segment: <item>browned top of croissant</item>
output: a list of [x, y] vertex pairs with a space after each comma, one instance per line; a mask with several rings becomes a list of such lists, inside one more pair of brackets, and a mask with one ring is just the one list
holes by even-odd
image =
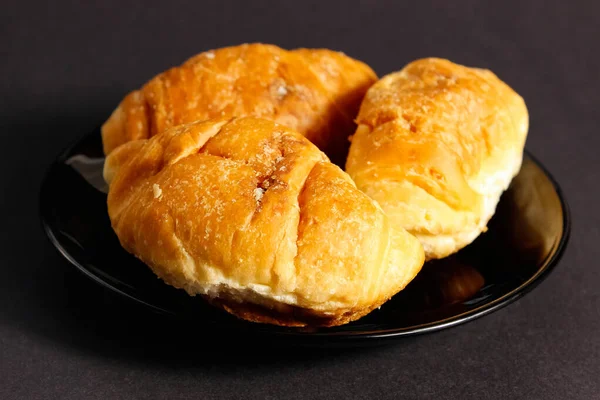
[[154, 272], [168, 283], [194, 294], [201, 294], [236, 315], [249, 320], [287, 325], [338, 325], [358, 318], [380, 305], [405, 286], [417, 273], [423, 263], [423, 251], [417, 239], [402, 230], [395, 229], [376, 203], [357, 189], [350, 178], [302, 135], [282, 125], [258, 118], [240, 118], [232, 120], [220, 119], [178, 126], [147, 140], [133, 141], [118, 148], [107, 157], [104, 174], [110, 183], [108, 210], [113, 227], [124, 248], [144, 261]]
[[345, 156], [348, 145], [347, 138], [355, 128], [353, 121], [365, 92], [376, 79], [375, 73], [365, 64], [341, 53], [323, 49], [300, 49], [288, 51], [272, 45], [260, 44], [246, 44], [202, 53], [188, 60], [180, 66], [168, 70], [154, 77], [139, 90], [134, 91], [127, 95], [102, 128], [104, 151], [107, 155], [118, 146], [131, 140], [149, 138], [173, 126], [185, 123], [219, 117], [252, 116], [267, 118], [297, 130], [333, 158]]

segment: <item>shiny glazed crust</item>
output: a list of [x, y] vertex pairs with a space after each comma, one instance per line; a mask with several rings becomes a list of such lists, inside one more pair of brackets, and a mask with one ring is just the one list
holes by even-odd
[[419, 271], [424, 261], [423, 249], [417, 239], [402, 229], [394, 228], [377, 204], [357, 189], [350, 178], [302, 135], [282, 125], [263, 119], [247, 117], [230, 119], [226, 118], [177, 126], [151, 138], [130, 142], [119, 147], [108, 156], [105, 165], [105, 179], [109, 182], [108, 211], [112, 225], [123, 247], [146, 263], [166, 283], [185, 290], [191, 295], [201, 294], [212, 303], [243, 319], [289, 326], [334, 326], [358, 319], [383, 303], [407, 285]]
[[357, 187], [379, 203], [397, 227], [402, 227], [419, 238], [424, 247], [427, 259], [444, 257], [457, 251], [470, 243], [483, 231], [494, 212], [500, 196], [520, 169], [528, 127], [528, 112], [523, 99], [490, 71], [462, 66], [443, 59], [429, 58], [412, 62], [402, 70], [384, 77], [368, 90], [357, 118], [358, 127], [354, 135], [345, 169], [356, 183]]
[[347, 138], [355, 129], [354, 119], [366, 91], [377, 79], [375, 73], [365, 64], [341, 53], [323, 49], [300, 49], [288, 51], [272, 45], [258, 43], [227, 47], [202, 53], [188, 60], [180, 66], [168, 70], [154, 77], [139, 90], [134, 91], [126, 96], [102, 127], [104, 151], [107, 155], [120, 145], [132, 140], [148, 138], [176, 125], [219, 117], [254, 116], [273, 120], [298, 131], [342, 165], [349, 146]]

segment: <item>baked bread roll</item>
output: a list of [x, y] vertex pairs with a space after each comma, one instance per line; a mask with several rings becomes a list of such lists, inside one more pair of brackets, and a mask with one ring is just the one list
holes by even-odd
[[131, 140], [149, 138], [173, 126], [194, 121], [220, 117], [243, 116], [254, 116], [270, 119], [296, 130], [305, 136], [331, 157], [336, 158], [343, 165], [349, 145], [347, 138], [355, 131], [354, 119], [366, 91], [377, 79], [375, 73], [365, 64], [341, 53], [323, 49], [302, 49], [288, 51], [272, 45], [260, 44], [246, 44], [202, 53], [190, 59], [180, 66], [168, 70], [153, 78], [140, 89], [128, 94], [102, 127], [104, 151], [107, 155], [118, 146]]
[[379, 203], [397, 227], [402, 227], [418, 237], [424, 246], [427, 259], [441, 258], [457, 251], [470, 243], [483, 231], [494, 212], [500, 196], [520, 169], [528, 127], [528, 112], [523, 99], [490, 71], [462, 66], [443, 59], [428, 58], [412, 62], [402, 70], [384, 77], [368, 90], [357, 118], [358, 127], [353, 137], [345, 169], [356, 183], [357, 187]]
[[142, 260], [164, 281], [193, 295], [202, 294], [212, 303], [245, 320], [289, 326], [334, 326], [357, 319], [379, 306], [407, 285], [419, 271], [424, 261], [423, 249], [417, 239], [402, 229], [394, 228], [376, 203], [357, 189], [349, 176], [299, 133], [268, 120], [247, 117], [230, 120], [218, 119], [177, 126], [149, 139], [128, 142], [110, 153], [105, 164], [105, 179], [109, 182], [108, 211], [113, 228], [124, 248]]

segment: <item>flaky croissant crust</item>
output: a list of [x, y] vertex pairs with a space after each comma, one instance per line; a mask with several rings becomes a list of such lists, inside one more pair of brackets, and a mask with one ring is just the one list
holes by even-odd
[[528, 127], [528, 113], [523, 99], [490, 71], [462, 66], [443, 59], [430, 58], [413, 61], [400, 71], [385, 76], [369, 89], [363, 101], [357, 119], [358, 127], [353, 137], [345, 169], [360, 189], [379, 202], [394, 223], [419, 237], [425, 247], [427, 258], [443, 258], [468, 244], [484, 231], [500, 197], [520, 168]]
[[400, 229], [395, 229], [376, 203], [357, 189], [350, 178], [302, 135], [282, 125], [258, 118], [235, 118], [197, 122], [176, 127], [152, 138], [129, 142], [110, 153], [105, 164], [105, 178], [110, 183], [108, 210], [112, 225], [124, 248], [141, 259], [164, 281], [193, 295], [200, 294], [232, 313], [247, 320], [295, 326], [327, 326], [343, 324], [361, 317], [380, 305], [404, 287], [419, 271], [423, 263], [423, 250], [417, 239]]

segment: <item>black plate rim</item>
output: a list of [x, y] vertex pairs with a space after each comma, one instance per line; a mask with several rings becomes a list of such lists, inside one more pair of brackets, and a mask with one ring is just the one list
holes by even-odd
[[[288, 330], [270, 330], [257, 324], [252, 325], [252, 329], [246, 329], [254, 334], [265, 335], [281, 338], [307, 341], [326, 340], [361, 342], [371, 339], [391, 339], [426, 334], [458, 326], [497, 311], [511, 304], [530, 292], [546, 279], [556, 267], [562, 257], [570, 239], [571, 227], [571, 212], [565, 195], [557, 181], [549, 171], [526, 147], [523, 155], [530, 158], [551, 182], [561, 204], [563, 224], [561, 237], [537, 272], [521, 285], [500, 297], [479, 307], [442, 320], [403, 328], [394, 328], [382, 330], [311, 332]], [[61, 244], [54, 233], [45, 211], [45, 194], [48, 190], [48, 179], [54, 169], [63, 164], [74, 147], [86, 137], [92, 134], [97, 134], [98, 128], [92, 132], [76, 139], [62, 150], [46, 170], [40, 187], [38, 212], [41, 224], [47, 238], [60, 255], [64, 258], [86, 277], [105, 288], [125, 298], [160, 314], [171, 316], [177, 316], [170, 311], [149, 303], [122, 290], [92, 272], [73, 257]], [[212, 324], [211, 328], [218, 330], [224, 328]]]

